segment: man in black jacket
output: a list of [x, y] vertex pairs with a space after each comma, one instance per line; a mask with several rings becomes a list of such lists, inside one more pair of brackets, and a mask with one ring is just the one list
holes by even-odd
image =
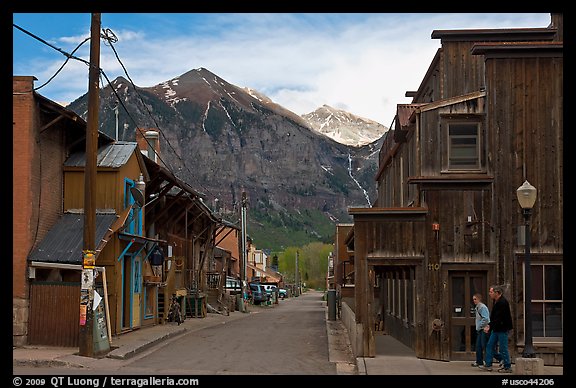
[[486, 348], [485, 365], [478, 368], [488, 371], [492, 371], [493, 352], [495, 348], [496, 343], [498, 343], [503, 366], [497, 371], [501, 373], [512, 373], [511, 362], [508, 347], [508, 331], [513, 328], [510, 307], [509, 303], [503, 295], [503, 290], [501, 286], [490, 286], [489, 295], [495, 302], [490, 315], [490, 323], [484, 327], [486, 333], [491, 332]]

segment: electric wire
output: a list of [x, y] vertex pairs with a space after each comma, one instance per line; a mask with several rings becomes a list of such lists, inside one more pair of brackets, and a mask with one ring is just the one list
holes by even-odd
[[[189, 172], [192, 177], [196, 178], [198, 184], [212, 196], [216, 197], [212, 192], [203, 185], [192, 171], [188, 167], [166, 136], [160, 126], [144, 101], [142, 96], [131, 78], [116, 49], [113, 44], [113, 41], [117, 43], [117, 39], [113, 32], [109, 29], [104, 29], [104, 33], [103, 38], [107, 41], [115, 56], [124, 71], [134, 90], [138, 96], [142, 104], [145, 108], [148, 114], [155, 124], [156, 127], [166, 142], [170, 147], [182, 165]], [[170, 169], [169, 165], [163, 160], [164, 165], [177, 177], [176, 173]], [[111, 87], [120, 103], [122, 101], [115, 91], [113, 87]], [[122, 105], [126, 112], [126, 107], [122, 104]], [[141, 131], [139, 126], [136, 127]], [[109, 83], [110, 82], [106, 76]]]
[[39, 86], [34, 88], [31, 90], [18, 93], [19, 94], [24, 94], [41, 89], [54, 79], [58, 75], [68, 62], [71, 59], [79, 60], [89, 66], [91, 64], [89, 62], [81, 58], [74, 56], [74, 53], [85, 43], [90, 40], [90, 37], [85, 38], [71, 53], [67, 53], [67, 52], [49, 43], [43, 39], [32, 33], [13, 23], [14, 27], [37, 40], [44, 44], [45, 44], [64, 55], [66, 59], [60, 67], [46, 82]]
[[[119, 40], [111, 29], [107, 28], [102, 30], [102, 34], [100, 36], [104, 41], [106, 45], [111, 47], [117, 60], [123, 69], [134, 90], [138, 96], [142, 104], [146, 109], [147, 113], [154, 122], [159, 132], [170, 147], [180, 162], [190, 174], [191, 177], [196, 178], [198, 184], [213, 197], [217, 197], [201, 183], [195, 175], [189, 168], [164, 134], [155, 118], [150, 111], [120, 58], [113, 44]], [[90, 37], [85, 38], [71, 53], [69, 53], [53, 45], [40, 37], [13, 23], [13, 27], [17, 29], [66, 56], [66, 60], [55, 73], [43, 84], [29, 91], [18, 93], [21, 94], [28, 93], [39, 89], [45, 86], [55, 78], [62, 70], [69, 61], [71, 59], [77, 60], [91, 67], [90, 62], [76, 56], [74, 54], [81, 46], [91, 39]], [[99, 70], [100, 74], [105, 77], [118, 101], [136, 128], [142, 133], [142, 131], [140, 127], [125, 105], [113, 86], [112, 83], [102, 68], [100, 66]], [[167, 162], [157, 155], [167, 169], [178, 179], [178, 175], [173, 170]], [[185, 190], [178, 181], [177, 184], [182, 190]], [[147, 138], [143, 136], [144, 140], [151, 145]], [[101, 79], [102, 86], [104, 84]]]

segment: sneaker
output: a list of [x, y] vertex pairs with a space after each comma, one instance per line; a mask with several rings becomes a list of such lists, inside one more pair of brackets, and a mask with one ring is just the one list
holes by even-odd
[[503, 367], [497, 370], [499, 371], [497, 372], [502, 373], [512, 373], [512, 369], [510, 367], [506, 368], [507, 367]]
[[499, 361], [499, 366], [500, 368], [504, 367], [504, 361], [502, 360]]
[[479, 365], [478, 367], [479, 369], [484, 371], [491, 372], [493, 370], [491, 366]]
[[473, 367], [478, 367], [481, 365], [476, 362], [475, 362], [470, 365]]

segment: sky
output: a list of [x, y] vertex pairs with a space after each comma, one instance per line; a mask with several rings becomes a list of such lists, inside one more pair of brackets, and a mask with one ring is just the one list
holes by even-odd
[[[300, 115], [312, 112], [324, 104], [376, 121], [388, 127], [392, 123], [397, 105], [412, 102], [404, 93], [417, 90], [440, 44], [440, 40], [430, 38], [433, 30], [491, 28], [546, 28], [550, 23], [550, 13], [238, 13], [101, 13], [101, 29], [110, 29], [118, 40], [113, 44], [125, 69], [121, 65], [109, 44], [101, 40], [100, 66], [110, 81], [119, 76], [128, 77], [139, 87], [150, 87], [179, 76], [190, 70], [204, 67], [235, 86], [252, 88], [266, 95], [275, 102]], [[35, 86], [39, 94], [65, 105], [88, 92], [88, 66], [81, 61], [70, 59], [58, 74], [54, 76], [67, 59], [62, 53], [13, 26], [13, 75], [31, 75], [36, 77]], [[91, 15], [70, 13], [13, 13], [13, 23], [64, 52], [72, 53], [83, 40], [90, 36]], [[89, 61], [90, 43], [86, 41], [73, 55]]]

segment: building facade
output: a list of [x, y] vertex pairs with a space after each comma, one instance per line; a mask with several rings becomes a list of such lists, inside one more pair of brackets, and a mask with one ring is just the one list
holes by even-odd
[[562, 15], [552, 14], [552, 23], [546, 28], [478, 30], [435, 30], [431, 36], [442, 43], [417, 91], [406, 93], [413, 98], [412, 103], [398, 105], [394, 128], [389, 131], [381, 149], [377, 176], [378, 198], [371, 208], [349, 208], [354, 223], [347, 249], [354, 251], [355, 319], [359, 326], [356, 354], [366, 356], [375, 356], [374, 320], [381, 316], [387, 332], [415, 350], [418, 357], [441, 360], [473, 360], [475, 337], [472, 295], [480, 291], [488, 301], [488, 288], [494, 284], [503, 285], [511, 304], [514, 323], [510, 349], [513, 356], [522, 353], [524, 345], [524, 252], [522, 211], [516, 199], [516, 189], [526, 180], [538, 189], [538, 198], [534, 207], [530, 229], [533, 279], [532, 312], [534, 344], [537, 355], [551, 365], [562, 365], [563, 259], [563, 66]]

